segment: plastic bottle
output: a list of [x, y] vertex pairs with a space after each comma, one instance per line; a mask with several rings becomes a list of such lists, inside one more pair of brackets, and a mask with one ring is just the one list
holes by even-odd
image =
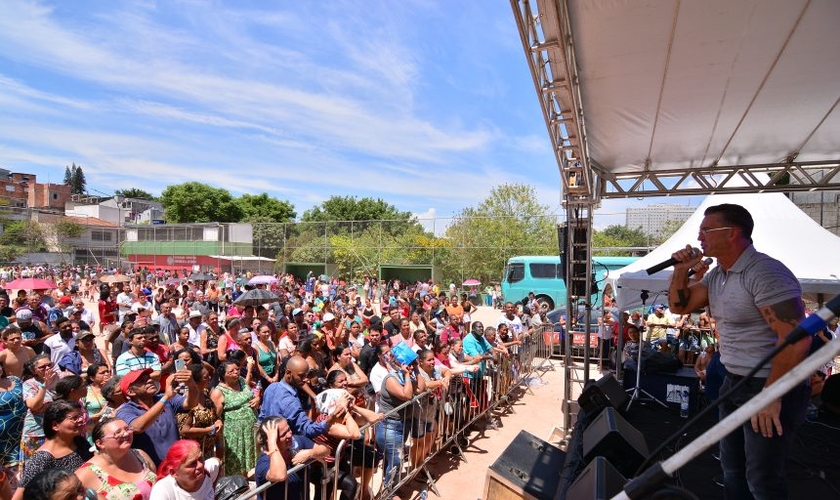
[[262, 386], [261, 381], [258, 381], [256, 387], [253, 389], [252, 393], [253, 397], [257, 398], [261, 397], [262, 390]]
[[687, 390], [681, 391], [681, 395], [680, 416], [683, 418], [688, 418], [689, 414], [689, 394]]
[[426, 489], [424, 489], [420, 494], [419, 500], [427, 500], [428, 493]]

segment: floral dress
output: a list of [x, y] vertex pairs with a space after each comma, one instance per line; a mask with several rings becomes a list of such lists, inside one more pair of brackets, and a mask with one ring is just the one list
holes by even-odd
[[107, 500], [148, 500], [150, 496], [152, 487], [156, 481], [156, 473], [148, 468], [146, 462], [136, 450], [132, 450], [136, 457], [143, 465], [143, 476], [141, 480], [135, 483], [129, 482], [123, 482], [111, 476], [99, 466], [88, 462], [81, 466], [86, 467], [102, 482], [97, 491], [97, 498]]
[[0, 466], [5, 466], [17, 465], [20, 460], [20, 448], [24, 419], [27, 409], [23, 395], [23, 382], [17, 377], [9, 375], [8, 380], [12, 381], [12, 387], [7, 391], [0, 392]]
[[225, 475], [240, 474], [254, 468], [256, 461], [256, 453], [253, 427], [256, 422], [256, 414], [249, 404], [253, 396], [245, 380], [241, 377], [239, 381], [241, 390], [237, 391], [221, 384], [216, 387], [224, 394], [223, 416], [223, 431], [226, 450], [225, 455]]
[[[24, 424], [23, 435], [21, 441], [22, 458], [24, 461], [30, 458], [41, 445], [43, 445], [46, 438], [42, 427], [43, 421], [43, 413], [34, 413], [27, 408]], [[24, 400], [33, 397], [38, 393], [41, 383], [34, 378], [30, 378], [23, 383], [23, 394]], [[45, 407], [55, 399], [55, 393], [52, 389], [47, 389], [44, 396], [43, 402]]]

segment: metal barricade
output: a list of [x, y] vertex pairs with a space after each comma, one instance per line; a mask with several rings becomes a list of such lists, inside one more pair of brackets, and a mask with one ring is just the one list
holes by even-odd
[[[438, 390], [427, 390], [389, 412], [381, 422], [360, 426], [362, 437], [355, 441], [341, 440], [335, 451], [335, 461], [330, 470], [324, 469], [320, 478], [332, 478], [330, 487], [321, 487], [321, 500], [339, 498], [339, 477], [350, 472], [357, 483], [355, 498], [361, 500], [390, 498], [402, 487], [420, 475], [428, 488], [440, 496], [428, 467], [429, 462], [442, 453], [453, 453], [466, 462], [464, 449], [470, 445], [469, 433], [478, 421], [484, 419], [489, 421], [500, 408], [507, 407], [522, 393], [519, 389], [542, 371], [551, 369], [552, 337], [546, 333], [553, 330], [553, 325], [543, 325], [521, 339], [521, 343], [508, 356], [496, 355], [493, 361], [486, 362], [484, 371], [473, 376], [452, 375], [449, 386]], [[249, 500], [272, 485], [264, 484], [236, 500]], [[300, 471], [307, 466], [295, 466], [289, 473]]]
[[[303, 498], [310, 499], [312, 495], [312, 487], [311, 482], [313, 478], [311, 472], [313, 467], [320, 467], [320, 478], [326, 477], [327, 471], [326, 465], [320, 461], [314, 460], [304, 464], [300, 464], [293, 467], [287, 471], [287, 477], [296, 475], [300, 482], [303, 489]], [[281, 483], [277, 483], [267, 482], [260, 485], [237, 498], [236, 500], [247, 500], [257, 498], [263, 498], [262, 493], [270, 488], [283, 484], [285, 489], [284, 494], [284, 498], [289, 498], [289, 486], [288, 481]], [[321, 498], [315, 500], [326, 500], [326, 491], [323, 487]]]

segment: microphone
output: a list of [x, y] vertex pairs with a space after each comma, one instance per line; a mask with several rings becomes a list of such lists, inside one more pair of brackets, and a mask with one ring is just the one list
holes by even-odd
[[[711, 257], [707, 257], [701, 261], [707, 265], [711, 265], [713, 263], [713, 259]], [[693, 276], [697, 271], [696, 272], [693, 268], [691, 269], [690, 269], [687, 275], [689, 277]]]
[[[672, 257], [669, 259], [651, 267], [646, 270], [647, 274], [651, 275], [661, 271], [676, 264], [680, 261]], [[695, 257], [699, 251], [697, 248], [693, 248], [691, 256]]]

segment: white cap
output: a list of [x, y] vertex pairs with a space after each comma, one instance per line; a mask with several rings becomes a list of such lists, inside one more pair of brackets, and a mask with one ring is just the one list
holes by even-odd
[[330, 321], [335, 320], [335, 316], [332, 313], [328, 312], [326, 313], [325, 313], [323, 317], [323, 321], [326, 322]]
[[201, 312], [197, 310], [194, 310], [189, 313], [189, 319], [197, 318], [201, 318], [202, 317], [202, 313]]

